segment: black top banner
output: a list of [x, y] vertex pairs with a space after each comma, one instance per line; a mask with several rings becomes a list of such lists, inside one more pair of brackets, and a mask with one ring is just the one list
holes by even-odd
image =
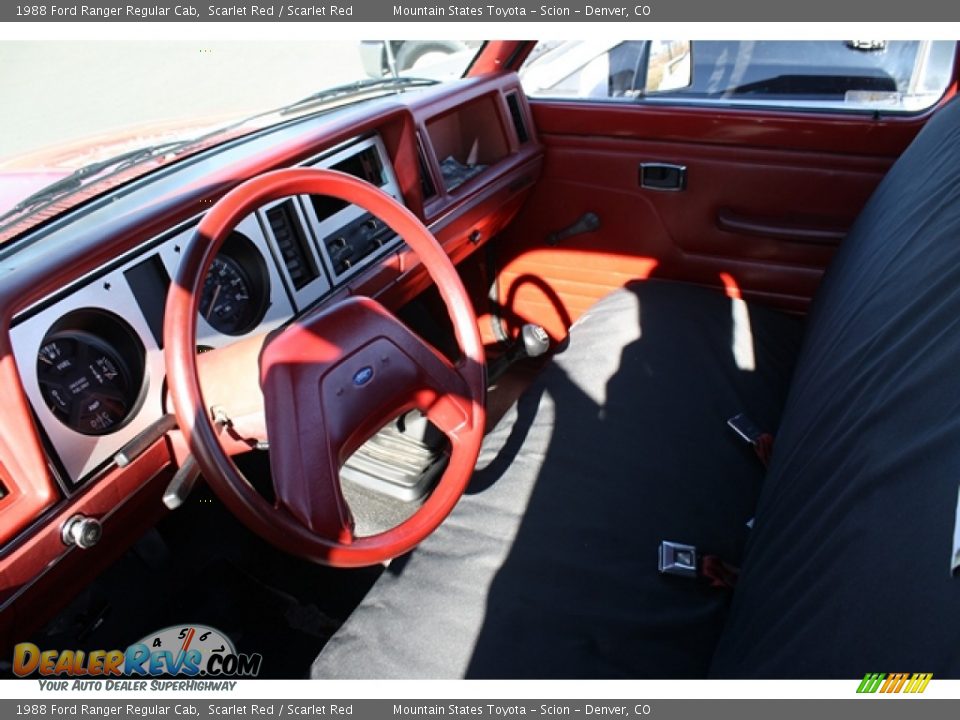
[[428, 0], [366, 0], [333, 4], [304, 0], [271, 1], [223, 0], [196, 2], [78, 2], [59, 0], [55, 2], [4, 3], [0, 9], [0, 22], [137, 22], [213, 22], [217, 21], [286, 22], [483, 22], [498, 21], [521, 22], [808, 22], [960, 22], [960, 3], [937, 0], [807, 0], [803, 2], [777, 3], [767, 0], [645, 0], [603, 0], [562, 0], [550, 3], [459, 0], [452, 2], [432, 2]]

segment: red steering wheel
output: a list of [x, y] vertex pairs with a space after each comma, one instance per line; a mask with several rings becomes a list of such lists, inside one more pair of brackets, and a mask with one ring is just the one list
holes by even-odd
[[[205, 216], [185, 249], [167, 300], [164, 333], [169, 390], [178, 423], [205, 478], [221, 500], [247, 526], [284, 551], [332, 566], [354, 567], [379, 563], [411, 550], [442, 522], [462, 496], [476, 463], [485, 423], [485, 383], [484, 354], [472, 305], [451, 260], [423, 224], [407, 209], [373, 185], [342, 173], [318, 169], [285, 169], [255, 177], [226, 194]], [[262, 337], [259, 351], [259, 377], [276, 502], [269, 502], [244, 477], [217, 438], [221, 427], [203, 399], [196, 352], [196, 325], [202, 285], [214, 257], [233, 228], [245, 217], [269, 201], [304, 194], [330, 195], [368, 210], [404, 239], [417, 254], [436, 285], [452, 321], [462, 358], [456, 365], [448, 361], [375, 300], [357, 296], [312, 309], [280, 331]], [[376, 535], [358, 537], [339, 482], [339, 468], [350, 454], [392, 418], [416, 407], [450, 440], [450, 461], [428, 500], [403, 523]]]

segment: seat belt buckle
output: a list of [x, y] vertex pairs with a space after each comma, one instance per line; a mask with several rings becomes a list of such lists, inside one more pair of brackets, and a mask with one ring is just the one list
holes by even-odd
[[741, 438], [752, 446], [758, 457], [765, 466], [769, 465], [774, 439], [772, 435], [761, 430], [753, 420], [743, 412], [727, 420], [727, 425]]
[[696, 547], [689, 545], [667, 541], [661, 541], [659, 548], [658, 570], [662, 574], [675, 575], [690, 578], [697, 578], [699, 561]]
[[727, 420], [727, 425], [739, 436], [748, 443], [755, 446], [760, 440], [764, 433], [748, 415], [741, 413]]
[[695, 546], [669, 541], [661, 541], [659, 548], [658, 569], [661, 574], [678, 576], [707, 582], [711, 587], [729, 590], [735, 587], [739, 574], [739, 569], [723, 561], [715, 555], [701, 555]]

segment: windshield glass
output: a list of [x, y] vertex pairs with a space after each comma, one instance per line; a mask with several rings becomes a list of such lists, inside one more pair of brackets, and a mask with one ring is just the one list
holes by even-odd
[[[0, 140], [0, 215], [28, 214], [55, 196], [59, 198], [100, 176], [123, 170], [125, 181], [135, 175], [209, 145], [303, 113], [394, 92], [408, 92], [431, 83], [392, 83], [397, 77], [443, 81], [462, 76], [480, 48], [479, 41], [132, 42], [0, 42], [0, 93], [6, 109]], [[314, 99], [282, 113], [270, 112], [319, 93]], [[320, 91], [345, 84], [360, 85], [328, 96]], [[177, 147], [176, 140], [205, 139], [195, 146]], [[103, 163], [124, 155], [124, 162], [116, 166]], [[237, 127], [229, 127], [254, 115], [260, 116]], [[216, 130], [228, 126], [229, 132], [218, 138]], [[132, 153], [147, 146], [156, 150], [146, 153]], [[83, 167], [82, 178], [70, 174]], [[44, 192], [57, 182], [54, 193]]]

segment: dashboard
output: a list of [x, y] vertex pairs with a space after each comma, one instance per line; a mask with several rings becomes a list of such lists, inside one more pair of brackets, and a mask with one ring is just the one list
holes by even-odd
[[[76, 487], [110, 461], [124, 446], [162, 417], [165, 396], [163, 345], [164, 308], [171, 279], [176, 274], [181, 251], [194, 233], [199, 217], [149, 241], [115, 263], [83, 279], [63, 294], [19, 317], [10, 331], [14, 353], [31, 406], [45, 435], [55, 469], [68, 490]], [[264, 206], [239, 223], [212, 264], [201, 294], [197, 338], [199, 352], [224, 346], [238, 338], [275, 329], [321, 299], [401, 241], [378, 220], [355, 206], [325, 196], [289, 197]], [[303, 162], [304, 166], [334, 169], [369, 181], [397, 199], [402, 199], [392, 165], [380, 136], [373, 133]]]
[[[327, 167], [371, 181], [419, 216], [456, 266], [503, 230], [518, 213], [542, 172], [543, 152], [516, 74], [496, 73], [351, 105], [251, 133], [161, 168], [50, 220], [0, 249], [0, 387], [4, 387], [4, 410], [0, 415], [0, 610], [3, 630], [30, 627], [50, 615], [166, 512], [161, 500], [168, 483], [190, 454], [182, 436], [169, 420], [162, 328], [167, 291], [183, 250], [208, 208], [238, 184], [271, 170], [297, 166]], [[326, 197], [296, 196], [268, 203], [241, 221], [210, 267], [200, 300], [197, 341], [200, 354], [281, 327], [310, 308], [355, 294], [370, 296], [396, 312], [432, 285], [430, 278], [403, 241], [362, 209]], [[104, 539], [85, 551], [64, 542], [64, 531], [76, 517], [96, 518]]]

